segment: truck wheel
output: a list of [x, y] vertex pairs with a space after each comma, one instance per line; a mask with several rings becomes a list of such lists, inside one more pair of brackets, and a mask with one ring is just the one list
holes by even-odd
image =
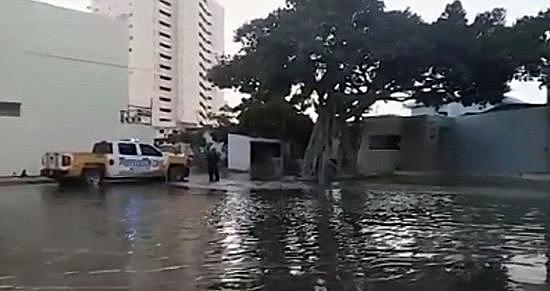
[[189, 170], [187, 167], [181, 166], [174, 166], [169, 168], [168, 174], [167, 178], [168, 182], [180, 182], [185, 180], [189, 175]]
[[83, 178], [86, 185], [93, 187], [99, 187], [102, 185], [103, 181], [103, 173], [104, 172], [99, 169], [85, 169], [83, 173]]

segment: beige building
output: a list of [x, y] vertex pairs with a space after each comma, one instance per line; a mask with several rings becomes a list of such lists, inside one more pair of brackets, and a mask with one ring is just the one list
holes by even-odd
[[517, 177], [550, 172], [550, 107], [544, 105], [522, 104], [502, 104], [484, 112], [464, 115], [452, 118], [426, 115], [410, 117], [387, 116], [367, 118], [362, 126], [361, 145], [358, 153], [357, 168], [360, 173], [366, 175], [402, 172], [430, 173], [454, 175], [495, 176]]
[[207, 72], [224, 52], [224, 9], [214, 0], [132, 0], [128, 1], [112, 0], [92, 0], [90, 8], [92, 12], [115, 18], [124, 23], [128, 27], [129, 74], [130, 110], [130, 122], [148, 122], [158, 129], [175, 128], [200, 125], [206, 123], [208, 114], [217, 111], [224, 103], [222, 92], [213, 87], [207, 79]]

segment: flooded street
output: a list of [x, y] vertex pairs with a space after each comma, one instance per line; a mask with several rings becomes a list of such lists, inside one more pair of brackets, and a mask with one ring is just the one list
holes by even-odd
[[0, 289], [43, 290], [383, 290], [548, 290], [550, 277], [547, 271], [550, 236], [550, 195], [510, 190], [357, 184], [353, 183], [327, 193], [215, 193], [167, 188], [164, 184], [110, 186], [102, 193], [75, 189], [61, 190], [55, 185], [12, 186], [0, 188]]

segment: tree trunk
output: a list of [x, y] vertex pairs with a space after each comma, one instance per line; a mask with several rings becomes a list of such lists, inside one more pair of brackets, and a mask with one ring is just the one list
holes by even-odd
[[304, 156], [304, 160], [302, 170], [302, 176], [308, 179], [313, 179], [317, 178], [318, 172], [320, 168], [322, 160], [324, 155], [325, 145], [326, 142], [324, 138], [326, 134], [328, 126], [327, 124], [330, 118], [324, 111], [320, 111], [319, 114], [318, 119], [315, 124], [310, 139], [309, 143]]
[[307, 148], [305, 153], [302, 174], [306, 179], [316, 179], [320, 185], [328, 185], [342, 169], [351, 163], [353, 165], [353, 158], [349, 155], [353, 156], [346, 144], [350, 143], [346, 129], [346, 125], [345, 121], [335, 117], [330, 113], [330, 109], [324, 108], [319, 113], [319, 117], [315, 125]]

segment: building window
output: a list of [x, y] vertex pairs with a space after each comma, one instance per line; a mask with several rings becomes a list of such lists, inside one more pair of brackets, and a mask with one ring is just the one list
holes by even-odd
[[169, 2], [164, 0], [159, 0], [159, 2], [167, 6], [171, 6], [170, 7], [173, 5]]
[[204, 93], [200, 92], [199, 93], [199, 94], [204, 100], [209, 101], [213, 100], [213, 98], [209, 96], [206, 96]]
[[162, 112], [166, 113], [170, 113], [173, 111], [171, 109], [165, 108], [160, 108], [159, 110]]
[[401, 145], [401, 136], [397, 135], [374, 135], [369, 137], [369, 149], [372, 150], [400, 150], [401, 148], [400, 143]]
[[159, 13], [168, 17], [171, 17], [172, 15], [172, 14], [168, 12], [161, 9], [159, 9]]
[[207, 39], [200, 31], [198, 34], [202, 41], [203, 41], [209, 45], [212, 45], [212, 42]]
[[159, 100], [163, 102], [169, 102], [169, 104], [172, 100], [169, 98], [163, 97], [159, 97]]
[[201, 13], [203, 12], [199, 11], [199, 16], [203, 22], [205, 22], [208, 26], [212, 26], [212, 23], [206, 19], [206, 17]]
[[172, 81], [172, 77], [161, 75], [160, 74], [159, 78], [166, 81]]
[[166, 65], [160, 64], [160, 68], [166, 70], [171, 70], [172, 68], [171, 67]]
[[161, 122], [172, 122], [172, 120], [170, 119], [162, 118], [158, 120]]
[[159, 23], [160, 24], [169, 28], [171, 27], [171, 24], [168, 23], [164, 21], [160, 20]]
[[159, 43], [160, 46], [167, 49], [171, 49], [172, 47], [173, 46], [160, 42], [162, 43]]
[[213, 89], [211, 88], [210, 88], [205, 85], [201, 82], [199, 82], [199, 86], [204, 90], [206, 91], [210, 91]]
[[212, 51], [208, 49], [200, 42], [199, 43], [199, 47], [204, 51], [209, 54], [212, 54]]
[[162, 53], [158, 54], [161, 56], [159, 57], [169, 60], [170, 60], [173, 58], [170, 56]]
[[172, 90], [171, 88], [163, 86], [159, 86], [159, 89], [163, 91], [171, 92]]
[[171, 39], [171, 35], [168, 34], [163, 32], [159, 32], [159, 35], [169, 39]]
[[198, 24], [200, 28], [201, 28], [203, 32], [210, 36], [213, 34], [206, 28], [204, 26], [200, 21]]
[[0, 117], [20, 117], [21, 113], [21, 103], [15, 102], [0, 102]]
[[199, 55], [203, 60], [204, 61], [209, 64], [212, 64], [212, 61], [202, 54], [202, 52], [199, 52]]
[[119, 154], [122, 155], [137, 155], [137, 148], [135, 144], [125, 143], [120, 143], [118, 144]]
[[199, 6], [207, 16], [212, 17], [212, 15], [203, 4], [199, 2]]

